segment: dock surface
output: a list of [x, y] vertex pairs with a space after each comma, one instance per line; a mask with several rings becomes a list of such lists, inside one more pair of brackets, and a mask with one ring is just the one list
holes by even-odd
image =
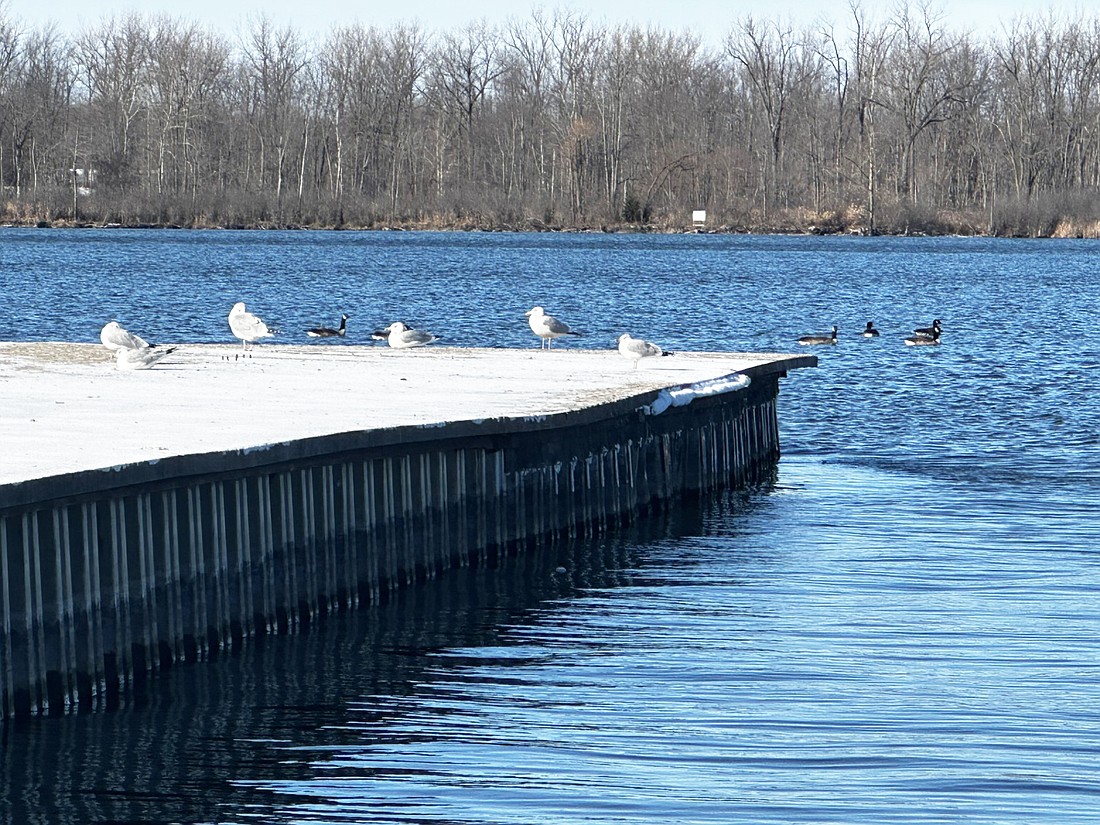
[[186, 344], [150, 370], [117, 371], [110, 353], [98, 344], [44, 343], [0, 343], [0, 503], [4, 485], [179, 456], [251, 449], [318, 436], [412, 426], [440, 426], [456, 422], [555, 415], [740, 373], [779, 372], [816, 363], [813, 357], [781, 354], [685, 353], [642, 361], [637, 369], [615, 351], [451, 348], [435, 346], [412, 350], [392, 350], [384, 346], [316, 345], [261, 345], [244, 358], [240, 346]]

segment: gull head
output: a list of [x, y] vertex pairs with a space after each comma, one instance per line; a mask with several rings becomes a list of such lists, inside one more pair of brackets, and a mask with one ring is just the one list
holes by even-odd
[[533, 316], [540, 316], [544, 314], [544, 309], [540, 306], [536, 306], [526, 312], [525, 316], [529, 318]]

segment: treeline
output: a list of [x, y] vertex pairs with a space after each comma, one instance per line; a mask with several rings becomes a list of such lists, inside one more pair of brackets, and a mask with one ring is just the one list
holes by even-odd
[[705, 46], [698, 34], [598, 24], [576, 11], [540, 11], [497, 27], [476, 21], [456, 30], [431, 33], [416, 25], [337, 27], [315, 42], [259, 16], [233, 37], [173, 17], [114, 16], [66, 37], [53, 27], [25, 28], [0, 3], [0, 179], [4, 194], [0, 219], [17, 223], [224, 226], [591, 228], [630, 225], [672, 230], [691, 227], [693, 210], [706, 209], [708, 228], [737, 231], [952, 232], [1009, 235], [1100, 235], [1100, 20], [1039, 15], [1019, 19], [984, 37], [951, 30], [929, 6], [904, 3], [878, 18], [854, 1], [837, 23], [796, 26], [772, 18], [714, 22], [728, 30], [720, 47]]

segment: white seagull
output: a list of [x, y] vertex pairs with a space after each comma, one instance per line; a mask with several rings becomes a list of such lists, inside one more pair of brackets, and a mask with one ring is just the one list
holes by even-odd
[[384, 334], [390, 348], [409, 348], [427, 345], [439, 339], [436, 335], [420, 330], [408, 328], [403, 322], [397, 321], [392, 323], [387, 327], [375, 333], [375, 338]]
[[543, 307], [537, 305], [525, 313], [532, 332], [541, 339], [539, 348], [546, 349], [551, 348], [553, 339], [571, 335], [580, 337], [581, 333], [571, 330], [569, 326], [552, 315], [546, 314]]
[[111, 321], [101, 329], [100, 338], [101, 342], [108, 350], [115, 351], [124, 350], [147, 349], [153, 347], [147, 341], [123, 328], [117, 321]]
[[635, 338], [624, 332], [617, 340], [619, 353], [625, 358], [633, 361], [635, 370], [642, 358], [668, 356], [672, 354], [663, 350], [654, 343], [639, 338]]
[[251, 344], [262, 338], [273, 336], [276, 331], [270, 328], [257, 316], [246, 310], [244, 302], [237, 302], [233, 307], [228, 316], [228, 322], [233, 335], [241, 340], [243, 349], [248, 350]]
[[151, 347], [143, 348], [120, 348], [115, 351], [116, 368], [120, 370], [142, 370], [151, 368], [165, 357], [175, 351], [177, 347], [156, 348]]

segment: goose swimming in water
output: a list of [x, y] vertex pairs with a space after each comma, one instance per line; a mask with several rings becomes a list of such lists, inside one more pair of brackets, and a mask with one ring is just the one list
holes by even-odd
[[540, 348], [545, 349], [551, 348], [554, 339], [570, 335], [580, 337], [581, 333], [574, 331], [566, 324], [555, 317], [546, 313], [542, 306], [536, 306], [525, 313], [529, 321], [529, 325], [533, 333], [540, 338]]
[[922, 334], [915, 335], [905, 339], [904, 343], [908, 346], [919, 346], [940, 345], [940, 331], [937, 329], [928, 335]]
[[832, 328], [831, 335], [827, 336], [823, 335], [806, 335], [799, 338], [798, 343], [802, 345], [816, 345], [823, 344], [828, 345], [830, 344], [835, 345], [837, 342], [837, 336], [838, 328], [835, 324]]
[[307, 337], [320, 337], [324, 338], [333, 337], [346, 337], [346, 325], [349, 315], [343, 314], [338, 328], [322, 327], [318, 327], [306, 330]]
[[632, 360], [636, 370], [639, 362], [642, 358], [668, 356], [673, 354], [663, 350], [654, 343], [641, 339], [632, 337], [629, 333], [623, 333], [617, 340], [618, 351], [625, 358]]
[[423, 346], [439, 340], [439, 336], [423, 331], [407, 327], [403, 322], [397, 320], [382, 330], [375, 332], [374, 337], [385, 335], [388, 345], [392, 348], [409, 348]]
[[247, 311], [244, 302], [237, 302], [231, 310], [228, 316], [228, 321], [232, 334], [241, 340], [244, 351], [250, 349], [250, 345], [260, 339], [273, 336], [277, 331], [270, 328], [256, 315]]
[[934, 334], [938, 336], [942, 332], [941, 319], [934, 319], [930, 327], [915, 328], [914, 332], [918, 335], [922, 335], [930, 337], [934, 335]]
[[865, 328], [862, 333], [863, 337], [879, 337], [880, 333], [879, 330], [875, 329], [872, 321], [868, 321]]

